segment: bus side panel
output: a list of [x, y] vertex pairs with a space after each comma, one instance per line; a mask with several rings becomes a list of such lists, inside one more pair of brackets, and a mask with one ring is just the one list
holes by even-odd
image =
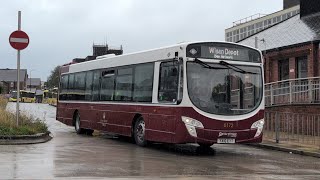
[[174, 139], [175, 133], [175, 126], [178, 115], [177, 110], [179, 108], [165, 107], [156, 106], [154, 107], [148, 107], [150, 113], [148, 122], [146, 122], [146, 139], [152, 141], [163, 142], [172, 143]]
[[67, 103], [58, 103], [57, 112], [57, 120], [67, 125], [73, 126], [72, 125], [72, 121], [73, 113], [71, 117], [71, 119], [68, 115], [68, 111], [70, 111], [70, 109], [67, 109], [68, 105]]
[[[80, 126], [83, 128], [90, 129], [94, 129], [93, 126], [93, 120], [95, 119], [93, 107], [92, 105], [87, 106], [89, 105], [85, 104], [79, 104], [78, 111], [79, 109], [80, 117], [80, 123], [81, 121]], [[73, 109], [73, 113], [75, 110], [76, 109]]]
[[101, 105], [95, 104], [97, 105], [90, 105], [90, 110], [88, 113], [87, 119], [91, 122], [90, 128], [93, 129], [114, 133], [122, 135], [129, 136], [131, 135], [131, 123], [134, 116], [134, 114], [129, 111], [125, 112], [123, 106], [116, 105], [112, 105], [104, 104], [106, 105]]
[[79, 109], [79, 107], [78, 107], [79, 105], [75, 105], [72, 103], [66, 103], [64, 111], [64, 119], [63, 119], [65, 124], [72, 126], [73, 124], [73, 118], [75, 111]]
[[176, 116], [172, 115], [164, 115], [156, 114], [152, 114], [149, 116], [149, 120], [147, 124], [146, 122], [146, 139], [152, 141], [163, 142], [172, 143], [175, 132], [173, 131], [174, 127], [174, 124], [176, 120]]

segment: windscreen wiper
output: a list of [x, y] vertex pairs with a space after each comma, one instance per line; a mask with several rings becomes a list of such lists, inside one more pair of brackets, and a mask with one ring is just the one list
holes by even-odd
[[228, 68], [214, 67], [202, 61], [197, 58], [196, 59], [195, 57], [194, 62], [199, 64], [203, 66], [204, 68], [213, 69], [228, 69]]
[[258, 74], [258, 73], [247, 71], [244, 70], [240, 68], [225, 61], [220, 61], [219, 64], [234, 70], [234, 71], [244, 74]]

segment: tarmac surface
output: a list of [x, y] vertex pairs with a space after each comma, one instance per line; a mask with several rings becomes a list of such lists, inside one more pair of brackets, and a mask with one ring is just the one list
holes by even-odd
[[[76, 134], [73, 127], [69, 127], [55, 120], [55, 112], [56, 108], [45, 104], [21, 104], [21, 110], [30, 115], [45, 119], [53, 136], [52, 140], [46, 143], [27, 145], [12, 145], [0, 146], [0, 179], [10, 179], [14, 178], [27, 179], [64, 179], [68, 178], [75, 179], [112, 179], [116, 178], [123, 179], [198, 179], [320, 179], [320, 163], [319, 158], [298, 155], [290, 153], [258, 148], [252, 146], [242, 145], [213, 145], [211, 151], [203, 151], [193, 144], [181, 145], [173, 145], [153, 144], [146, 148], [143, 148], [131, 143], [125, 138], [120, 138], [107, 135], [86, 136]], [[14, 110], [15, 104], [9, 103], [7, 109]]]

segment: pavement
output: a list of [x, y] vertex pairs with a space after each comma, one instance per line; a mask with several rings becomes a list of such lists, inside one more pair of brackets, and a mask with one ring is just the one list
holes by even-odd
[[275, 142], [275, 140], [268, 139], [264, 139], [262, 143], [258, 144], [249, 144], [252, 146], [263, 148], [280, 151], [296, 154], [302, 155], [315, 157], [320, 158], [320, 146], [294, 143], [291, 142], [281, 141], [278, 143]]

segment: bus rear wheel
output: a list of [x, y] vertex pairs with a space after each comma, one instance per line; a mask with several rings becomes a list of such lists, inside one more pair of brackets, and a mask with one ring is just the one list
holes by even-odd
[[75, 130], [77, 134], [81, 134], [85, 133], [85, 129], [80, 127], [80, 116], [79, 112], [76, 112], [75, 119]]
[[85, 134], [91, 136], [93, 135], [94, 130], [90, 129], [85, 129]]
[[143, 147], [147, 145], [147, 141], [145, 139], [145, 123], [143, 118], [141, 117], [139, 117], [136, 122], [134, 126], [133, 134], [135, 142], [136, 142], [136, 144]]

